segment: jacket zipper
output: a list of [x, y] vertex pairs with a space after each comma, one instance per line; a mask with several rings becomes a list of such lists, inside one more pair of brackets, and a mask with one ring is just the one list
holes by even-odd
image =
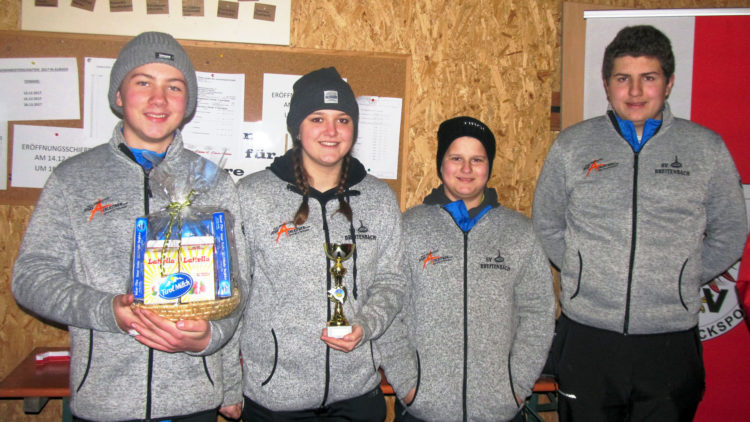
[[[320, 406], [321, 408], [325, 407], [329, 391], [330, 381], [330, 347], [326, 346], [325, 373], [325, 377], [324, 396]], [[326, 244], [330, 242], [329, 230], [327, 222], [326, 209], [326, 203], [319, 201], [321, 207], [323, 228], [324, 235]], [[331, 300], [326, 300], [327, 304], [327, 319], [330, 319], [331, 315]], [[331, 276], [329, 271], [326, 271], [327, 275], [327, 291], [331, 289]], [[326, 256], [326, 269], [328, 269], [328, 259]]]
[[[145, 409], [146, 412], [145, 417], [146, 421], [151, 419], [152, 390], [153, 364], [154, 350], [149, 347], [147, 374], [147, 385]], [[152, 196], [152, 192], [150, 189], [150, 180], [149, 171], [139, 165], [144, 174], [143, 185], [144, 199], [143, 197], [144, 215], [148, 215], [150, 210], [150, 199]], [[126, 156], [134, 162], [137, 163], [133, 154], [125, 143], [120, 143], [117, 148]]]
[[144, 174], [144, 205], [145, 215], [149, 215], [150, 205], [150, 197], [152, 197], [152, 193], [150, 189], [150, 177], [149, 173], [143, 168]]
[[463, 352], [464, 356], [463, 363], [463, 384], [462, 393], [463, 421], [467, 421], [467, 389], [468, 351], [468, 272], [468, 232], [463, 232], [464, 240], [464, 253], [463, 276], [463, 311], [464, 315], [463, 328]]
[[[639, 154], [643, 147], [638, 151], [634, 151], [633, 176], [632, 210], [631, 223], [631, 242], [629, 262], [627, 288], [623, 329], [623, 334], [628, 336], [629, 332], [630, 304], [631, 298], [636, 244], [637, 222], [637, 204], [638, 182], [638, 172]], [[611, 109], [606, 113], [616, 132], [627, 142], [624, 138], [620, 129], [615, 113]], [[660, 125], [650, 139], [654, 139], [661, 130], [662, 125]]]
[[631, 242], [629, 262], [626, 300], [625, 307], [625, 314], [624, 319], [623, 334], [627, 335], [629, 330], [630, 305], [632, 288], [636, 241], [637, 225], [637, 204], [638, 182], [638, 172], [639, 152], [634, 152], [633, 175], [633, 193], [632, 200], [631, 233]]
[[148, 353], [148, 362], [147, 381], [147, 385], [146, 410], [145, 420], [151, 420], [152, 389], [152, 385], [153, 371], [152, 372], [153, 365], [153, 361], [154, 349], [149, 348]]
[[[153, 365], [154, 349], [149, 347], [148, 354], [147, 384], [146, 411], [146, 418], [147, 420], [151, 419], [152, 393]], [[146, 169], [142, 168], [144, 175], [144, 215], [148, 215], [150, 208], [150, 198], [152, 195], [150, 188], [150, 178], [149, 173]]]

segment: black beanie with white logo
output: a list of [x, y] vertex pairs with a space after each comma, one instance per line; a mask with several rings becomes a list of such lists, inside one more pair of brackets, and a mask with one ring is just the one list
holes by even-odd
[[293, 139], [298, 139], [300, 125], [305, 118], [313, 112], [326, 109], [342, 111], [346, 113], [352, 118], [354, 127], [353, 141], [356, 141], [359, 116], [359, 108], [353, 92], [349, 84], [342, 79], [335, 67], [329, 67], [316, 70], [305, 75], [298, 79], [293, 86], [293, 93], [290, 103], [290, 108], [287, 117], [287, 128]]
[[460, 116], [444, 121], [439, 127], [437, 135], [438, 141], [437, 155], [436, 158], [438, 175], [442, 180], [441, 167], [443, 158], [453, 141], [458, 138], [466, 136], [477, 139], [484, 147], [489, 163], [488, 179], [491, 173], [496, 150], [496, 143], [495, 138], [491, 130], [482, 122], [474, 118], [466, 116]]

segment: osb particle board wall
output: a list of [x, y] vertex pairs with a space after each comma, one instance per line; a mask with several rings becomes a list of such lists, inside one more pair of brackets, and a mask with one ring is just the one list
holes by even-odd
[[[535, 182], [545, 155], [556, 134], [549, 129], [550, 97], [560, 87], [560, 18], [563, 3], [559, 0], [407, 0], [396, 2], [373, 0], [332, 0], [314, 1], [292, 0], [291, 47], [399, 53], [411, 54], [412, 60], [411, 103], [409, 107], [410, 125], [406, 142], [408, 150], [407, 170], [404, 182], [406, 208], [417, 204], [438, 182], [435, 172], [435, 132], [441, 120], [462, 114], [472, 115], [486, 122], [497, 133], [498, 149], [490, 185], [497, 188], [503, 204], [529, 215]], [[41, 323], [18, 309], [10, 294], [10, 272], [32, 207], [0, 205], [0, 292], [0, 379], [36, 345], [66, 345], [66, 332]], [[750, 0], [585, 0], [581, 2], [632, 8], [682, 8], [749, 7]], [[51, 402], [40, 416], [23, 416], [21, 401], [0, 401], [0, 416], [9, 421], [51, 421], [60, 419], [59, 401]], [[0, 29], [19, 29], [20, 1], [0, 0], [0, 10], [7, 11], [0, 18]]]

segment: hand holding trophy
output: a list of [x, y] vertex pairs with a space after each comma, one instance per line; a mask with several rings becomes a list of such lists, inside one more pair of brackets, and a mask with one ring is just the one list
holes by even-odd
[[325, 243], [324, 248], [328, 258], [336, 262], [329, 270], [334, 280], [334, 286], [328, 292], [328, 297], [334, 304], [334, 310], [330, 320], [328, 322], [328, 337], [341, 338], [352, 332], [352, 328], [343, 313], [343, 305], [346, 300], [347, 290], [342, 281], [347, 271], [342, 262], [350, 258], [354, 252], [355, 244], [345, 244]]

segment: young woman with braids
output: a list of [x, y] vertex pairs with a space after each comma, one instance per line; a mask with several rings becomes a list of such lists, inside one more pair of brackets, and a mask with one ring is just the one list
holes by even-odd
[[[243, 223], [248, 249], [255, 264], [251, 292], [239, 332], [243, 362], [244, 420], [260, 421], [289, 419], [367, 421], [384, 420], [385, 402], [379, 387], [379, 354], [372, 344], [385, 330], [401, 307], [406, 282], [402, 272], [401, 214], [393, 192], [385, 183], [367, 174], [363, 165], [350, 154], [357, 135], [358, 107], [352, 90], [333, 67], [310, 72], [295, 83], [287, 121], [288, 129], [294, 140], [293, 148], [264, 171], [248, 176], [240, 182], [240, 194], [243, 207]], [[327, 295], [334, 284], [329, 270], [333, 264], [324, 251], [324, 243], [356, 243], [353, 257], [343, 262], [347, 271], [343, 283], [348, 292], [343, 309], [353, 331], [341, 338], [329, 337], [326, 325], [334, 308]]]

